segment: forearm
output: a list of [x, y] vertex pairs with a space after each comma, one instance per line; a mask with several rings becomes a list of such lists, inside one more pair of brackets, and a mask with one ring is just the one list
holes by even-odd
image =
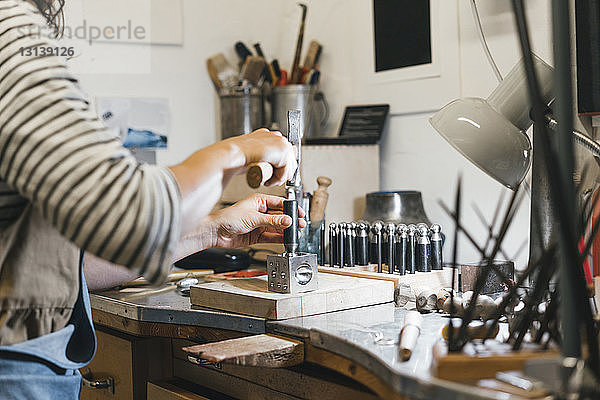
[[86, 253], [84, 259], [84, 273], [89, 291], [96, 291], [117, 286], [137, 278], [139, 274], [122, 266], [120, 266], [99, 258], [89, 253]]
[[196, 152], [180, 164], [169, 167], [178, 184], [181, 193], [182, 203], [182, 237], [185, 238], [197, 228], [214, 207], [220, 198], [224, 189], [232, 175], [237, 173], [245, 166], [245, 157], [235, 145], [226, 141], [217, 143]]
[[[139, 274], [124, 267], [99, 258], [87, 252], [84, 258], [84, 272], [89, 290], [94, 291], [103, 290], [124, 284], [139, 277]], [[173, 263], [199, 251], [216, 245], [216, 229], [211, 216], [207, 216], [203, 221], [200, 229], [194, 231], [183, 236], [177, 246], [174, 256]]]

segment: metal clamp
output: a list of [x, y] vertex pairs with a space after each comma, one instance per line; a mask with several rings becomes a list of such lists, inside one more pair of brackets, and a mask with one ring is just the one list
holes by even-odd
[[211, 366], [217, 369], [222, 369], [222, 363], [218, 362], [211, 361], [197, 357], [189, 355], [187, 357], [188, 361], [194, 364], [198, 365], [207, 366]]
[[88, 367], [82, 375], [82, 382], [83, 386], [89, 389], [108, 389], [109, 392], [114, 395], [115, 391], [114, 378], [110, 376], [103, 379], [93, 379], [91, 371]]

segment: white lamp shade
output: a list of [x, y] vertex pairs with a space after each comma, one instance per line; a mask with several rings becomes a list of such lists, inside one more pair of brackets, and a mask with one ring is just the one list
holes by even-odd
[[527, 174], [530, 164], [532, 145], [527, 135], [491, 107], [486, 100], [479, 98], [465, 98], [452, 101], [430, 118], [430, 123], [449, 143], [474, 164], [486, 173], [508, 188], [515, 190]]

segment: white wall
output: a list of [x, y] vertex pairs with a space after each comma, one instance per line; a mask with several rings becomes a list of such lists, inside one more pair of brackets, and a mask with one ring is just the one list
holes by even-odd
[[[457, 178], [462, 174], [463, 188], [463, 221], [481, 245], [486, 241], [487, 231], [473, 211], [472, 205], [476, 203], [488, 221], [492, 220], [498, 198], [503, 194], [506, 201], [512, 193], [477, 168], [445, 142], [427, 122], [432, 113], [418, 114], [399, 114], [391, 117], [389, 129], [382, 143], [381, 185], [384, 190], [415, 188], [422, 191], [426, 210], [431, 220], [440, 222], [447, 232], [452, 232], [453, 224], [438, 204], [440, 200], [453, 208]], [[465, 97], [487, 97], [497, 84], [496, 78], [488, 64], [479, 41], [473, 20], [469, 0], [459, 0], [460, 70], [461, 95]], [[520, 58], [510, 0], [477, 0], [484, 30], [491, 52], [504, 76]], [[535, 52], [552, 65], [552, 53], [549, 0], [533, 0], [526, 2], [530, 26], [530, 32]], [[529, 227], [529, 199], [525, 198], [505, 241], [505, 251], [511, 258], [524, 242], [528, 243]], [[463, 262], [478, 261], [478, 252], [465, 241], [461, 241], [459, 260]], [[517, 267], [523, 267], [527, 262], [527, 246], [516, 260]], [[453, 239], [451, 234], [445, 248], [445, 257], [450, 258]]]
[[[151, 46], [150, 73], [99, 74], [95, 73], [80, 73], [82, 84], [90, 93], [100, 96], [135, 96], [168, 97], [171, 103], [172, 129], [169, 149], [159, 154], [158, 163], [168, 164], [180, 161], [194, 149], [215, 142], [215, 96], [205, 68], [205, 59], [214, 53], [223, 52], [234, 62], [233, 44], [241, 39], [249, 46], [260, 40], [267, 57], [278, 57], [283, 68], [289, 68], [292, 59], [300, 12], [295, 0], [225, 0], [219, 1], [197, 0], [183, 0], [184, 46]], [[497, 197], [506, 190], [472, 165], [449, 146], [429, 125], [427, 120], [432, 112], [408, 113], [395, 109], [381, 144], [381, 190], [415, 189], [423, 192], [426, 211], [431, 219], [441, 223], [447, 233], [451, 233], [453, 225], [437, 203], [441, 200], [452, 206], [456, 178], [462, 173], [465, 222], [482, 242], [487, 234], [471, 210], [471, 204], [476, 203], [487, 218], [491, 220]], [[360, 100], [361, 94], [356, 88], [366, 84], [356, 75], [354, 64], [373, 54], [353, 40], [356, 27], [371, 23], [367, 15], [356, 10], [365, 8], [369, 0], [307, 0], [309, 7], [305, 43], [317, 38], [323, 45], [322, 68], [322, 88], [331, 103], [332, 117], [326, 132], [335, 134], [344, 105]], [[468, 0], [456, 0], [459, 12], [440, 16], [448, 23], [458, 21], [459, 52], [453, 59], [459, 69], [459, 92], [464, 96], [486, 97], [497, 83], [485, 59], [476, 35]], [[509, 0], [479, 0], [481, 15], [490, 47], [502, 72], [506, 73], [520, 57]], [[549, 0], [529, 0], [527, 4], [534, 46], [538, 55], [551, 63], [551, 45]], [[99, 59], [109, 57], [124, 65], [135, 62], [136, 52], [134, 46], [97, 43], [85, 50]], [[516, 218], [507, 241], [506, 252], [511, 256], [528, 236], [528, 200]], [[477, 253], [467, 245], [461, 247], [461, 262], [477, 261]], [[69, 8], [76, 10], [84, 0], [70, 0]], [[523, 266], [528, 258], [525, 250], [518, 259], [518, 265]], [[413, 96], [417, 94], [399, 90], [394, 96]], [[393, 102], [393, 98], [382, 97], [379, 102]], [[452, 244], [451, 239], [446, 247], [448, 257]]]

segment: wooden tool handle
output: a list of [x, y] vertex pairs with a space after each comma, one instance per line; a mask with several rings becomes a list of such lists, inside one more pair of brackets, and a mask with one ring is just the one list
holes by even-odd
[[416, 345], [417, 340], [420, 334], [421, 327], [423, 322], [423, 318], [418, 311], [409, 311], [405, 316], [404, 325], [401, 331], [399, 346], [399, 355], [401, 360], [406, 361], [410, 358], [413, 350]]
[[246, 176], [248, 185], [254, 189], [258, 188], [271, 178], [273, 174], [273, 166], [266, 162], [261, 162], [259, 163], [255, 163], [250, 165], [247, 171], [247, 175]]
[[310, 217], [310, 221], [319, 221], [323, 220], [328, 198], [327, 188], [332, 184], [332, 180], [330, 178], [322, 176], [318, 176], [317, 179], [318, 188], [315, 190], [311, 204]]

